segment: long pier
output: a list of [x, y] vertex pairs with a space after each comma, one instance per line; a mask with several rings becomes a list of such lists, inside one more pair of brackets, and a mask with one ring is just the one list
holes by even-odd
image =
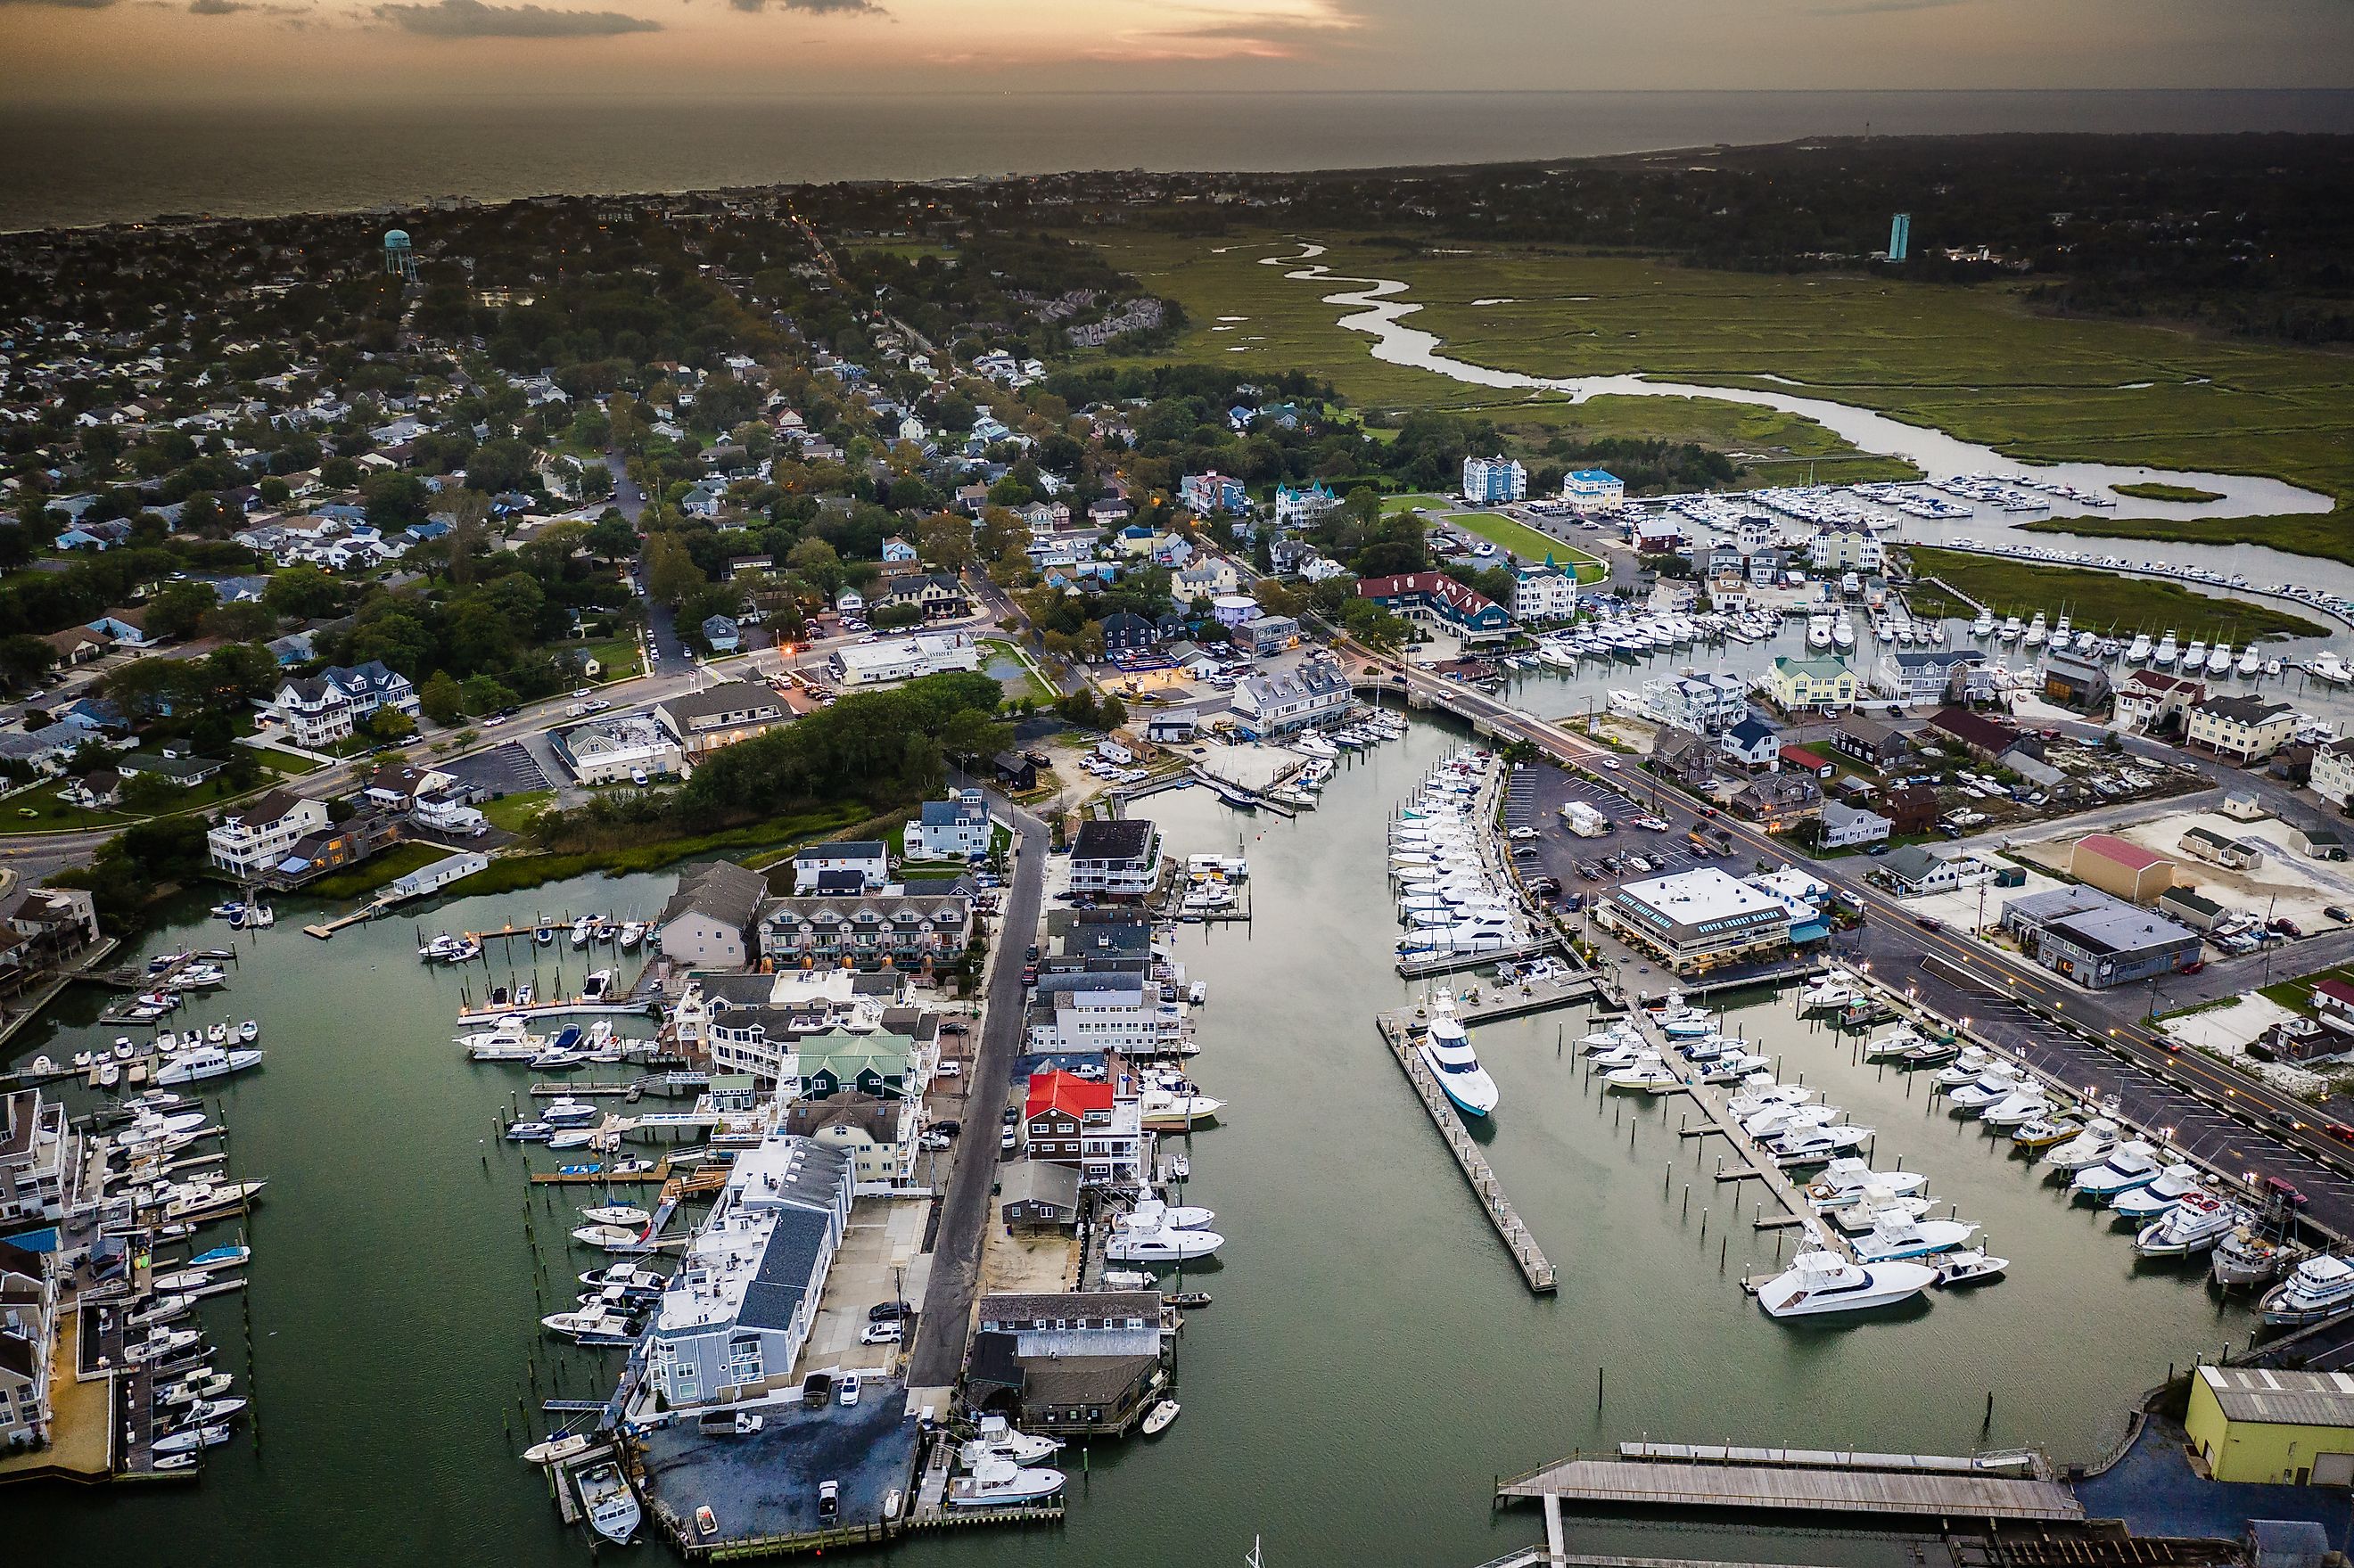
[[1549, 936], [1507, 948], [1439, 954], [1421, 959], [1399, 959], [1395, 969], [1402, 978], [1413, 980], [1460, 972], [1479, 967], [1521, 960], [1560, 951], [1562, 945], [1561, 938]]
[[1686, 1511], [1723, 1510], [1899, 1517], [2075, 1522], [2086, 1516], [2073, 1491], [2040, 1466], [2022, 1475], [2008, 1463], [1999, 1468], [1964, 1459], [1929, 1463], [1921, 1457], [1824, 1453], [1801, 1460], [1678, 1457], [1623, 1451], [1605, 1456], [1575, 1456], [1498, 1486], [1498, 1502], [1532, 1499], [1618, 1508], [1632, 1506]]
[[1375, 1021], [1388, 1050], [1407, 1078], [1532, 1291], [1544, 1295], [1558, 1290], [1555, 1270], [1517, 1213], [1501, 1185], [1413, 1045], [1410, 1029], [1402, 1014], [1384, 1013]]

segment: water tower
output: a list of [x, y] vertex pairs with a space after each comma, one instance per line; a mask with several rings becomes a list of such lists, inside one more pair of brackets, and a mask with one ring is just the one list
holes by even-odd
[[416, 278], [416, 263], [409, 236], [405, 230], [396, 228], [386, 231], [383, 241], [384, 272], [387, 275], [396, 275], [413, 282]]

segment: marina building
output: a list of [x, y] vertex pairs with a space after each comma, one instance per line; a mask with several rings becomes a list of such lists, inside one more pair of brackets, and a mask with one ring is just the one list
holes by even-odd
[[752, 931], [768, 887], [763, 875], [730, 862], [719, 861], [683, 874], [673, 895], [655, 921], [663, 955], [674, 964], [740, 969], [748, 963], [755, 950]]
[[2280, 1371], [2202, 1364], [2194, 1370], [2184, 1424], [2189, 1439], [2214, 1481], [2343, 1487], [2354, 1484], [2354, 1376], [2341, 1372]]
[[1511, 617], [1503, 607], [1443, 572], [1431, 570], [1358, 579], [1357, 596], [1369, 599], [1408, 620], [1438, 626], [1460, 636], [1499, 635], [1511, 628]]
[[813, 1325], [825, 1279], [849, 1219], [854, 1180], [851, 1163], [842, 1153], [790, 1135], [774, 1133], [757, 1148], [739, 1153], [709, 1218], [694, 1237], [652, 1318], [647, 1335], [647, 1386], [675, 1409], [761, 1393], [788, 1382]]
[[1353, 691], [1336, 665], [1319, 658], [1304, 663], [1289, 673], [1245, 676], [1235, 686], [1231, 710], [1236, 723], [1248, 736], [1264, 739], [1285, 736], [1344, 716], [1353, 701]]
[[1770, 955], [1789, 946], [1792, 924], [1790, 910], [1783, 901], [1711, 866], [1621, 885], [1597, 909], [1601, 922], [1628, 944], [1660, 959], [1680, 977]]
[[1157, 826], [1148, 819], [1130, 818], [1113, 821], [1087, 821], [1081, 824], [1069, 857], [1070, 892], [1138, 899], [1150, 895], [1158, 885], [1161, 865], [1161, 844]]
[[684, 694], [662, 703], [655, 711], [661, 725], [689, 761], [758, 736], [790, 721], [794, 715], [776, 692], [754, 682], [726, 682], [703, 691]]
[[1527, 475], [1524, 467], [1517, 461], [1500, 455], [1490, 457], [1467, 456], [1463, 467], [1462, 494], [1473, 503], [1496, 503], [1522, 500], [1527, 493]]
[[2177, 863], [2166, 856], [2115, 835], [2096, 832], [2079, 840], [2071, 849], [2069, 874], [2090, 886], [2136, 904], [2149, 904], [2177, 881]]
[[550, 739], [556, 752], [579, 783], [590, 785], [623, 782], [641, 771], [650, 778], [679, 774], [684, 756], [678, 736], [654, 714], [640, 713], [624, 715], [553, 733]]
[[[969, 1365], [968, 1385], [983, 1409], [1018, 1416], [1023, 1429], [1067, 1437], [1125, 1433], [1132, 1428], [1166, 1382], [1159, 1343], [1161, 1316], [1158, 1295], [1151, 1292], [1093, 1292], [1061, 1294], [993, 1294], [983, 1298]], [[1148, 1329], [1153, 1342], [1150, 1349], [1119, 1347], [1143, 1345]]]
[[966, 632], [928, 632], [903, 639], [851, 645], [835, 650], [829, 657], [828, 667], [835, 682], [846, 687], [891, 683], [949, 672], [979, 670], [979, 651], [972, 636]]
[[325, 802], [302, 797], [283, 788], [271, 789], [255, 800], [228, 809], [207, 833], [207, 853], [213, 867], [239, 881], [256, 881], [275, 869], [306, 835], [325, 831], [330, 820]]
[[2000, 923], [2018, 941], [2021, 951], [2048, 969], [2090, 989], [2105, 989], [2175, 972], [2199, 959], [2201, 939], [2197, 933], [2159, 914], [2126, 903], [2095, 887], [2074, 885], [2006, 901]]
[[2253, 695], [2214, 697], [2190, 708], [2185, 739], [2190, 745], [2207, 748], [2221, 758], [2243, 764], [2265, 760], [2289, 741], [2296, 722], [2291, 705]]
[[1616, 510], [1624, 503], [1625, 482], [1608, 471], [1596, 469], [1569, 471], [1564, 477], [1560, 497], [1574, 506], [1585, 510]]

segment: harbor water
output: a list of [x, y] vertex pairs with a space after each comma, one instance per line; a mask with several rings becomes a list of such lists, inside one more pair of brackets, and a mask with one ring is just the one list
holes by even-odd
[[[1244, 851], [1252, 864], [1254, 923], [1180, 928], [1179, 956], [1209, 991], [1192, 1072], [1228, 1109], [1194, 1139], [1186, 1201], [1215, 1208], [1225, 1253], [1183, 1283], [1211, 1292], [1175, 1351], [1183, 1416], [1164, 1436], [1074, 1453], [1067, 1522], [1016, 1537], [973, 1530], [906, 1542], [907, 1560], [1165, 1566], [1235, 1561], [1260, 1536], [1267, 1563], [1478, 1563], [1537, 1536], [1534, 1515], [1490, 1511], [1493, 1478], [1618, 1439], [1735, 1440], [1947, 1452], [2037, 1440], [2066, 1458], [2095, 1458], [2120, 1435], [2126, 1406], [2175, 1366], [2245, 1340], [2250, 1317], [2215, 1297], [2196, 1266], [2137, 1267], [2126, 1234], [2062, 1197], [1985, 1133], [1929, 1101], [1927, 1079], [1852, 1065], [1847, 1041], [1797, 1019], [1787, 998], [1743, 997], [1728, 1021], [1880, 1133], [1876, 1163], [1917, 1169], [2013, 1263], [2009, 1279], [1871, 1321], [1796, 1327], [1769, 1320], [1737, 1286], [1790, 1245], [1747, 1224], [1756, 1195], [1710, 1181], [1718, 1145], [1674, 1136], [1681, 1102], [1601, 1095], [1576, 1060], [1582, 1010], [1475, 1029], [1475, 1044], [1503, 1094], [1485, 1152], [1562, 1277], [1555, 1298], [1526, 1292], [1372, 1023], [1410, 997], [1393, 971], [1382, 837], [1387, 812], [1459, 733], [1418, 720], [1406, 739], [1343, 763], [1318, 810], [1290, 821], [1237, 814], [1198, 789], [1145, 801], [1175, 853]], [[593, 1396], [611, 1358], [557, 1351], [535, 1321], [598, 1257], [560, 1245], [578, 1196], [527, 1192], [519, 1159], [492, 1139], [528, 1069], [466, 1062], [451, 1040], [459, 980], [419, 965], [406, 916], [313, 941], [298, 929], [315, 911], [288, 899], [204, 1013], [260, 1019], [266, 1065], [220, 1091], [237, 1172], [271, 1180], [254, 1219], [251, 1297], [205, 1305], [224, 1367], [243, 1374], [243, 1315], [249, 1309], [259, 1435], [216, 1451], [198, 1487], [0, 1490], [0, 1531], [30, 1561], [240, 1565], [577, 1563], [586, 1543], [558, 1524], [540, 1475], [512, 1457], [530, 1438], [517, 1399]], [[661, 905], [668, 875], [582, 880], [423, 913], [426, 929], [489, 927], [562, 909], [644, 916]], [[1730, 1553], [1755, 1561], [1882, 1562], [1894, 1549], [1872, 1535], [1836, 1547], [1745, 1530]], [[109, 1041], [91, 992], [12, 1047], [62, 1058]], [[1690, 1531], [1665, 1543], [1628, 1524], [1580, 1531], [1581, 1550], [1704, 1556]], [[142, 951], [227, 942], [193, 900]], [[580, 955], [540, 948], [542, 990]]]

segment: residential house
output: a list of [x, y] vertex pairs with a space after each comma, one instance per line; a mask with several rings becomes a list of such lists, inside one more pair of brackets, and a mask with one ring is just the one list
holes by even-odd
[[2331, 741], [2316, 748], [2312, 758], [2309, 783], [2314, 791], [2327, 802], [2343, 808], [2354, 800], [2354, 736]]
[[1181, 609], [1190, 607], [1199, 599], [1214, 599], [1236, 593], [1240, 578], [1234, 565], [1222, 557], [1210, 555], [1199, 562], [1172, 574], [1170, 593], [1172, 602]]
[[2186, 854], [2228, 869], [2251, 870], [2261, 864], [2264, 857], [2264, 846], [2262, 841], [2252, 839], [2234, 839], [2203, 826], [2193, 826], [2181, 835], [2177, 847]]
[[1878, 869], [1882, 876], [1902, 895], [1915, 896], [1951, 891], [1994, 879], [1994, 868], [1972, 857], [1962, 855], [1940, 856], [1921, 844], [1898, 847], [1882, 859]]
[[1751, 772], [1776, 767], [1781, 743], [1779, 731], [1760, 718], [1745, 716], [1723, 732], [1719, 739], [1720, 749], [1727, 760]]
[[1118, 1097], [1110, 1082], [1057, 1070], [1034, 1075], [1029, 1081], [1023, 1105], [1023, 1146], [1029, 1160], [1076, 1169], [1082, 1186], [1110, 1185], [1131, 1186], [1141, 1177], [1146, 1143], [1136, 1099]]
[[701, 631], [705, 641], [713, 652], [722, 654], [737, 652], [740, 648], [742, 640], [739, 623], [735, 618], [723, 614], [715, 614], [705, 619], [701, 624]]
[[1080, 1173], [1071, 1166], [1036, 1159], [1022, 1159], [999, 1167], [999, 1214], [1011, 1231], [1067, 1230], [1076, 1226], [1080, 1204]]
[[1305, 487], [1279, 485], [1275, 493], [1274, 519], [1278, 528], [1311, 529], [1341, 507], [1341, 498], [1325, 483], [1318, 482]]
[[210, 863], [231, 879], [242, 882], [259, 880], [278, 865], [306, 835], [324, 831], [330, 823], [325, 802], [305, 798], [283, 788], [271, 789], [256, 800], [226, 810], [207, 834]]
[[1852, 707], [1857, 698], [1860, 685], [1854, 670], [1837, 658], [1794, 658], [1776, 656], [1769, 668], [1767, 691], [1775, 705], [1787, 714], [1813, 709], [1827, 712]]
[[1302, 639], [1299, 621], [1290, 616], [1261, 615], [1246, 620], [1231, 630], [1235, 643], [1243, 652], [1254, 657], [1266, 657], [1298, 646]]
[[903, 576], [887, 579], [869, 599], [870, 606], [917, 607], [926, 623], [964, 616], [971, 606], [958, 578], [945, 572]]
[[1577, 586], [1575, 575], [1553, 565], [1550, 560], [1543, 566], [1522, 565], [1515, 567], [1511, 609], [1512, 619], [1525, 624], [1559, 620], [1574, 618], [1577, 608]]
[[1160, 836], [1155, 824], [1148, 819], [1129, 818], [1111, 821], [1089, 820], [1081, 824], [1070, 853], [1069, 887], [1072, 893], [1118, 897], [1143, 897], [1158, 887], [1161, 867]]
[[1643, 715], [1664, 726], [1712, 736], [1750, 718], [1747, 686], [1741, 678], [1724, 672], [1707, 672], [1690, 675], [1659, 677], [1645, 681], [1642, 692]]
[[2206, 687], [2201, 682], [2154, 670], [2136, 670], [2127, 674], [2113, 692], [2115, 716], [2119, 728], [2128, 733], [2157, 734], [2168, 732], [2185, 723], [2190, 708], [2206, 701]]
[[1358, 580], [1355, 592], [1412, 620], [1440, 625], [1460, 636], [1498, 636], [1511, 629], [1510, 612], [1488, 598], [1442, 572], [1430, 570]]
[[835, 885], [865, 890], [880, 890], [889, 879], [888, 848], [882, 841], [843, 841], [808, 845], [795, 851], [791, 860], [795, 895], [805, 895], [817, 890], [821, 877], [830, 873], [850, 874], [856, 881]]
[[2189, 745], [2206, 747], [2220, 757], [2243, 765], [2264, 761], [2288, 741], [2296, 726], [2296, 712], [2291, 705], [2254, 695], [2213, 697], [2190, 708], [2186, 738]]
[[662, 951], [673, 964], [731, 969], [744, 969], [756, 954], [754, 926], [768, 891], [766, 879], [758, 873], [722, 860], [681, 875], [675, 892], [653, 924]]
[[109, 638], [121, 646], [142, 650], [154, 644], [147, 630], [145, 611], [137, 609], [117, 608], [85, 624], [85, 630]]
[[1769, 773], [1755, 777], [1735, 792], [1729, 802], [1733, 810], [1755, 821], [1764, 832], [1774, 833], [1790, 832], [1800, 823], [1819, 816], [1825, 802], [1819, 782], [1811, 776], [1796, 773]]
[[700, 691], [679, 694], [659, 705], [654, 710], [657, 722], [677, 745], [684, 758], [690, 762], [789, 723], [794, 715], [783, 699], [767, 684], [731, 680]]
[[1159, 641], [1158, 627], [1152, 620], [1130, 611], [1120, 610], [1104, 617], [1101, 623], [1106, 655], [1117, 658], [1150, 652]]
[[1981, 760], [1993, 761], [2013, 747], [2020, 739], [2020, 732], [2013, 726], [1956, 706], [1941, 709], [1928, 719], [1928, 729], [1936, 733], [1925, 737], [1943, 743], [1956, 744]]
[[1211, 471], [1183, 475], [1180, 488], [1182, 504], [1199, 516], [1247, 514], [1252, 508], [1244, 481]]
[[1993, 694], [1992, 670], [1984, 652], [1974, 649], [1908, 650], [1882, 648], [1872, 677], [1875, 691], [1911, 706], [1978, 700]]
[[1712, 784], [1722, 753], [1714, 737], [1672, 726], [1662, 729], [1655, 739], [1651, 758], [1653, 768], [1662, 775], [1691, 789], [1705, 790]]
[[1877, 770], [1884, 771], [1903, 760], [1909, 747], [1903, 733], [1890, 726], [1851, 713], [1840, 716], [1827, 745]]
[[758, 938], [760, 956], [778, 964], [887, 966], [899, 969], [933, 970], [960, 961], [972, 936], [971, 899], [960, 894], [816, 893], [766, 901], [759, 915]]
[[2046, 653], [2043, 673], [2043, 694], [2046, 701], [2089, 714], [2108, 706], [2115, 688], [2106, 664], [2093, 655], [2055, 649]]
[[1527, 472], [1519, 461], [1500, 455], [1488, 457], [1466, 456], [1463, 466], [1462, 493], [1467, 500], [1476, 504], [1490, 504], [1521, 501], [1527, 494]]
[[376, 660], [352, 667], [330, 667], [311, 677], [290, 680], [282, 683], [270, 706], [296, 744], [308, 747], [328, 747], [349, 737], [380, 708], [390, 707], [416, 719], [422, 709], [411, 681]]
[[1825, 803], [1821, 810], [1822, 829], [1819, 842], [1824, 850], [1850, 848], [1875, 842], [1885, 842], [1890, 839], [1893, 825], [1890, 819], [1874, 811], [1834, 801]]
[[1234, 691], [1232, 712], [1239, 726], [1251, 737], [1263, 739], [1289, 735], [1344, 715], [1353, 703], [1353, 691], [1334, 662], [1319, 659], [1307, 662], [1288, 674], [1244, 676]]
[[1882, 792], [1875, 808], [1891, 820], [1893, 832], [1898, 836], [1914, 836], [1932, 832], [1941, 810], [1941, 803], [1935, 790], [1928, 786], [1914, 785], [1893, 788]]
[[951, 789], [946, 799], [923, 802], [918, 817], [908, 821], [903, 832], [904, 852], [909, 860], [965, 859], [987, 854], [991, 839], [992, 826], [983, 794], [979, 789]]
[[1779, 748], [1777, 762], [1782, 770], [1804, 773], [1820, 779], [1829, 779], [1837, 772], [1835, 765], [1816, 752], [1797, 745], [1785, 744]]
[[1614, 511], [1623, 503], [1625, 497], [1625, 482], [1606, 471], [1591, 469], [1569, 471], [1564, 478], [1561, 498], [1580, 510]]
[[855, 1196], [885, 1196], [912, 1191], [922, 1118], [918, 1103], [905, 1097], [883, 1097], [851, 1090], [820, 1099], [799, 1100], [788, 1107], [781, 1129], [841, 1154], [851, 1165]]
[[[55, 1336], [58, 1302], [56, 1281], [48, 1255], [0, 1241], [0, 1451], [10, 1454], [48, 1446], [52, 1436], [51, 1348]], [[16, 1097], [8, 1097], [12, 1120]], [[13, 1124], [0, 1132], [16, 1133]], [[25, 1097], [37, 1103], [37, 1095]]]

